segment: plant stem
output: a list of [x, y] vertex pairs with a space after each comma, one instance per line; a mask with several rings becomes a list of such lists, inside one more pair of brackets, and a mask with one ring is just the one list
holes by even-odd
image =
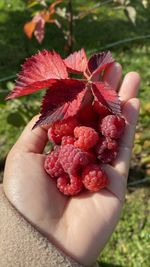
[[134, 186], [148, 182], [150, 182], [150, 178], [148, 177], [145, 178], [140, 180], [139, 180], [128, 183], [128, 186]]
[[[101, 50], [103, 50], [111, 48], [119, 45], [128, 43], [139, 40], [146, 39], [150, 38], [150, 34], [146, 35], [142, 35], [134, 37], [124, 39], [117, 41], [113, 43], [108, 44], [102, 47], [101, 46]], [[97, 53], [100, 51], [97, 49], [91, 49], [93, 50], [89, 50], [89, 54]]]
[[73, 11], [72, 4], [72, 0], [68, 0], [68, 36], [67, 40], [68, 44], [68, 51], [70, 54], [73, 50]]
[[106, 0], [106, 1], [98, 3], [91, 8], [87, 9], [87, 11], [84, 11], [80, 13], [79, 14], [76, 18], [77, 19], [81, 19], [86, 16], [90, 14], [95, 10], [101, 7], [102, 6], [103, 6], [112, 2], [114, 1], [112, 0]]
[[13, 79], [17, 76], [15, 74], [13, 75], [14, 74], [11, 75], [0, 79], [0, 82], [2, 82]]

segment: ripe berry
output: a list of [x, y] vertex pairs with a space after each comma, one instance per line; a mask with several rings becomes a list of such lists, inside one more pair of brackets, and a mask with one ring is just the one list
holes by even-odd
[[82, 175], [82, 181], [85, 187], [86, 188], [90, 191], [95, 192], [93, 191], [98, 191], [103, 188], [107, 186], [108, 184], [108, 178], [106, 174], [98, 165], [94, 164], [88, 164], [84, 169]]
[[79, 125], [79, 123], [76, 117], [70, 117], [61, 121], [57, 121], [52, 125], [48, 131], [48, 136], [49, 140], [57, 144], [60, 144], [63, 136], [68, 135], [73, 135], [74, 128]]
[[93, 128], [84, 126], [79, 126], [74, 129], [74, 136], [79, 139], [76, 141], [75, 141], [74, 145], [79, 148], [87, 150], [92, 147], [95, 146], [98, 141], [99, 137], [99, 135]]
[[56, 135], [52, 127], [51, 126], [48, 130], [48, 138], [50, 141], [55, 143], [56, 144], [60, 144], [61, 142], [61, 138], [63, 138], [59, 135]]
[[99, 128], [99, 129], [104, 136], [109, 137], [113, 139], [117, 139], [120, 138], [124, 131], [125, 126], [125, 122], [124, 118], [114, 115], [109, 115], [105, 117], [104, 117], [100, 123]]
[[117, 156], [118, 152], [118, 145], [117, 141], [108, 137], [104, 137], [104, 136], [99, 138], [99, 141], [95, 148], [95, 151], [99, 160], [103, 163], [109, 163], [113, 161], [114, 161]]
[[69, 175], [65, 173], [62, 175], [57, 180], [57, 186], [60, 191], [61, 192], [65, 195], [72, 196], [78, 194], [83, 188], [83, 184], [81, 178], [77, 176], [72, 176], [72, 174], [69, 178]]
[[48, 155], [47, 155], [44, 165], [44, 167], [46, 171], [52, 178], [56, 178], [63, 174], [64, 172], [63, 168], [62, 167], [58, 158], [59, 154], [59, 149], [55, 149], [57, 150], [53, 151]]
[[91, 161], [93, 161], [93, 158], [90, 153], [83, 151], [80, 149], [73, 146], [75, 145], [66, 144], [68, 145], [61, 146], [60, 152], [59, 154], [59, 158], [60, 162], [63, 167], [64, 171], [70, 175], [74, 175], [79, 174], [83, 167], [87, 165]]
[[73, 144], [71, 145], [73, 145], [76, 139], [72, 136], [63, 136], [62, 139], [61, 145]]

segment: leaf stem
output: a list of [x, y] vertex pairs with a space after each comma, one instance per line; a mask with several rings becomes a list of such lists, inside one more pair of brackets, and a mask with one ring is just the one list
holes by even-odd
[[[142, 35], [134, 37], [124, 39], [108, 44], [102, 47], [101, 50], [103, 50], [114, 47], [118, 45], [124, 44], [127, 43], [134, 41], [143, 39], [147, 39], [150, 38], [150, 34], [146, 35]], [[88, 52], [91, 54], [99, 52], [99, 50], [95, 49], [91, 50]]]
[[0, 79], [0, 82], [2, 82], [13, 79], [17, 76], [14, 74], [15, 75], [11, 75]]
[[67, 39], [68, 43], [68, 47], [69, 53], [72, 53], [73, 49], [73, 11], [72, 4], [72, 0], [68, 0], [68, 31], [69, 29], [68, 37], [68, 41]]
[[128, 186], [134, 186], [148, 182], [150, 182], [150, 178], [148, 177], [145, 178], [140, 180], [139, 180], [128, 183]]
[[74, 18], [76, 19], [81, 19], [91, 13], [98, 8], [109, 3], [113, 2], [113, 0], [105, 0], [107, 1], [97, 3], [94, 7], [90, 8], [86, 11], [79, 13], [79, 15]]

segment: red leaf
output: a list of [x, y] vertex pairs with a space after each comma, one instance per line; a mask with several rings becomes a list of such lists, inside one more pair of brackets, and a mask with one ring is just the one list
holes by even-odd
[[85, 90], [83, 90], [85, 86], [86, 85], [82, 82], [74, 79], [67, 79], [65, 80], [58, 81], [49, 89], [48, 89], [43, 99], [43, 101], [41, 111], [41, 115], [39, 119], [36, 123], [34, 127], [39, 126], [37, 125], [49, 124], [57, 120], [67, 118], [76, 114], [82, 102], [83, 95]]
[[78, 94], [74, 100], [70, 102], [67, 110], [65, 114], [64, 115], [64, 119], [67, 119], [68, 117], [76, 115], [81, 108], [82, 110], [82, 108], [85, 104], [83, 100], [87, 90], [84, 88], [85, 89], [81, 89], [83, 90], [79, 93]]
[[37, 23], [36, 24], [34, 31], [34, 34], [39, 43], [42, 43], [45, 33], [45, 20], [42, 16], [42, 14], [38, 14], [33, 18], [33, 22]]
[[55, 13], [55, 9], [56, 5], [57, 5], [63, 1], [61, 0], [57, 0], [53, 2], [49, 7], [50, 15], [54, 14]]
[[62, 59], [59, 54], [58, 55], [55, 51], [51, 52], [47, 51], [48, 50], [44, 50], [42, 51], [37, 54], [26, 60], [22, 67], [22, 71], [19, 73], [14, 90], [8, 95], [7, 99], [15, 98], [16, 97], [26, 95], [48, 86], [49, 86], [55, 82], [59, 79], [64, 79], [68, 78], [68, 75], [66, 67]]
[[93, 100], [93, 95], [91, 89], [91, 85], [87, 85], [85, 89], [86, 89], [86, 90], [82, 99], [82, 104], [81, 108], [85, 108], [83, 107], [90, 105], [88, 104], [92, 104]]
[[121, 104], [118, 96], [116, 91], [108, 84], [103, 82], [97, 82], [92, 84], [92, 90], [94, 97], [95, 100], [100, 102], [104, 105], [113, 113], [119, 115], [121, 114]]
[[31, 39], [34, 31], [35, 29], [36, 23], [32, 20], [30, 21], [26, 23], [25, 22], [24, 28], [24, 32], [27, 36], [30, 40]]
[[[52, 111], [47, 111], [46, 113], [42, 113], [39, 118], [39, 119], [35, 124], [33, 127], [33, 129], [39, 126], [39, 125], [43, 125], [50, 124], [58, 120], [62, 120], [64, 117], [64, 115], [68, 108], [69, 104], [70, 103], [66, 103], [61, 106], [57, 108]], [[46, 95], [45, 96], [46, 98]]]
[[69, 72], [80, 73], [86, 72], [85, 71], [87, 67], [87, 62], [88, 62], [86, 54], [84, 49], [82, 47], [82, 49], [70, 55], [65, 59], [64, 60], [65, 63]]
[[92, 76], [98, 73], [99, 71], [99, 73], [112, 63], [114, 62], [114, 60], [110, 51], [105, 51], [107, 52], [102, 52], [94, 55], [90, 57], [89, 61], [88, 62], [88, 68], [92, 75]]

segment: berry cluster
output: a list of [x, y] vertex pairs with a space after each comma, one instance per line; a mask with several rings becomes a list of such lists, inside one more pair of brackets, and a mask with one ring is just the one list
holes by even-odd
[[115, 115], [110, 112], [107, 107], [95, 101], [92, 105], [88, 105], [75, 116], [70, 117], [66, 119], [57, 121], [52, 124], [48, 131], [48, 139], [54, 144], [54, 148], [46, 158], [44, 168], [51, 178], [56, 180], [58, 189], [64, 194], [70, 196], [76, 195], [84, 189], [94, 192], [100, 190], [108, 185], [108, 177], [100, 165], [100, 164], [113, 162], [117, 156], [118, 152], [118, 141], [124, 131], [125, 124], [125, 120], [120, 116]]
[[[121, 103], [118, 95], [115, 89], [103, 79], [105, 71], [109, 69], [115, 61], [110, 51], [105, 51], [97, 53], [88, 58], [83, 48], [78, 51], [76, 51], [64, 59], [56, 51], [43, 50], [25, 61], [19, 74], [14, 88], [7, 98], [10, 99], [30, 94], [39, 90], [47, 88], [45, 95], [43, 96], [40, 114], [40, 117], [33, 127], [34, 128], [41, 125], [50, 125], [48, 132], [48, 137], [54, 148], [46, 158], [44, 165], [46, 172], [56, 181], [58, 189], [65, 195], [77, 195], [81, 190], [98, 191], [108, 185], [108, 178], [104, 171], [100, 166], [114, 161], [118, 152], [118, 141], [124, 131], [125, 121], [121, 116]], [[79, 78], [75, 78], [73, 74], [79, 74]]]

